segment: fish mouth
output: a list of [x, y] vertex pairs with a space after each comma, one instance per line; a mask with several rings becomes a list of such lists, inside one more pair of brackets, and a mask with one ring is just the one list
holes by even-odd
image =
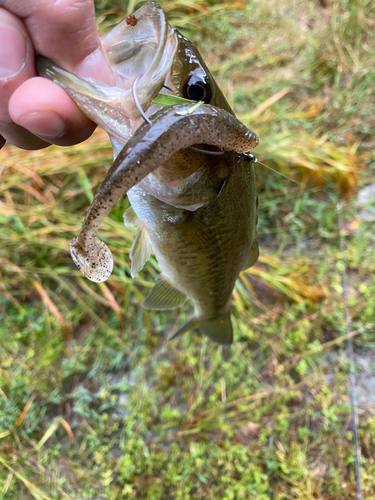
[[103, 50], [114, 76], [115, 85], [111, 86], [90, 78], [83, 79], [61, 68], [47, 58], [39, 55], [36, 59], [36, 68], [40, 76], [46, 77], [62, 87], [73, 99], [87, 116], [107, 131], [111, 139], [116, 156], [123, 144], [127, 142], [142, 122], [139, 112], [135, 103], [132, 88], [135, 81], [138, 100], [141, 107], [145, 111], [150, 107], [152, 99], [158, 95], [170, 72], [178, 44], [178, 39], [175, 31], [168, 22], [162, 9], [155, 2], [148, 2], [102, 37]]
[[[171, 67], [177, 47], [178, 41], [175, 31], [168, 22], [163, 11], [157, 3], [148, 2], [102, 37], [102, 42], [106, 56], [115, 78], [116, 86], [130, 93], [134, 82], [138, 77], [137, 86], [137, 96], [143, 109], [147, 109], [153, 99], [159, 92]], [[131, 101], [132, 106], [128, 106], [129, 112], [135, 118], [139, 118], [139, 114], [134, 106], [133, 98]]]

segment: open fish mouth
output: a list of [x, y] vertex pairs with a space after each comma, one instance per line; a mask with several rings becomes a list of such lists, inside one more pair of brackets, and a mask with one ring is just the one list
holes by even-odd
[[177, 46], [177, 38], [174, 30], [168, 22], [163, 11], [157, 4], [149, 2], [119, 24], [102, 38], [102, 43], [109, 63], [115, 78], [116, 86], [126, 91], [127, 101], [130, 105], [128, 109], [134, 118], [140, 118], [134, 107], [131, 91], [134, 82], [138, 77], [137, 86], [137, 93], [139, 101], [143, 109], [147, 109], [151, 101], [159, 92], [171, 67]]
[[111, 86], [90, 78], [83, 79], [61, 68], [43, 56], [37, 56], [36, 67], [40, 76], [46, 77], [62, 87], [73, 99], [87, 116], [107, 131], [113, 143], [115, 154], [119, 152], [119, 146], [127, 141], [142, 122], [141, 118], [133, 97], [132, 86], [137, 79], [137, 95], [140, 106], [144, 110], [148, 109], [152, 101], [159, 93], [170, 71], [178, 44], [176, 32], [169, 24], [162, 9], [156, 3], [148, 2], [101, 38], [103, 49], [113, 73], [115, 85]]

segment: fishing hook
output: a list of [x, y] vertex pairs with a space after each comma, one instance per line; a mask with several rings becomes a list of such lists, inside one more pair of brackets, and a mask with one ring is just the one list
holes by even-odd
[[140, 74], [134, 81], [132, 87], [132, 93], [134, 102], [138, 112], [143, 119], [146, 123], [151, 124], [151, 122], [147, 116], [145, 114], [142, 108], [138, 99], [136, 88], [138, 80], [141, 78], [142, 74]]
[[163, 84], [163, 87], [170, 91], [174, 93], [174, 92], [170, 87], [165, 84]]
[[213, 155], [217, 155], [215, 156], [223, 155], [225, 151], [224, 150], [222, 147], [220, 151], [211, 151], [203, 150], [198, 148], [192, 147], [190, 147], [186, 148], [202, 154]]

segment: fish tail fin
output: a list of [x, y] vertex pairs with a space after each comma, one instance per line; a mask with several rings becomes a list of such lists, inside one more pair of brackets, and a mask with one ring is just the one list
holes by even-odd
[[230, 315], [230, 311], [216, 318], [214, 318], [201, 322], [197, 327], [199, 331], [207, 336], [212, 340], [220, 344], [227, 345], [232, 344], [233, 340], [233, 332], [231, 320]]
[[230, 345], [233, 341], [233, 333], [230, 315], [230, 311], [218, 317], [201, 321], [194, 317], [192, 318], [168, 339], [171, 340], [184, 333], [195, 328], [199, 330], [200, 333], [204, 334], [217, 343], [225, 345]]

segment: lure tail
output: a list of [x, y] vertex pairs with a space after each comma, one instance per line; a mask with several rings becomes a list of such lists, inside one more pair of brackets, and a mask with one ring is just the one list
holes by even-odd
[[192, 318], [168, 339], [171, 340], [184, 333], [191, 330], [196, 329], [201, 333], [207, 336], [212, 340], [220, 344], [229, 345], [233, 343], [233, 333], [230, 315], [229, 311], [216, 318], [212, 318], [208, 320], [200, 320], [194, 317]]

